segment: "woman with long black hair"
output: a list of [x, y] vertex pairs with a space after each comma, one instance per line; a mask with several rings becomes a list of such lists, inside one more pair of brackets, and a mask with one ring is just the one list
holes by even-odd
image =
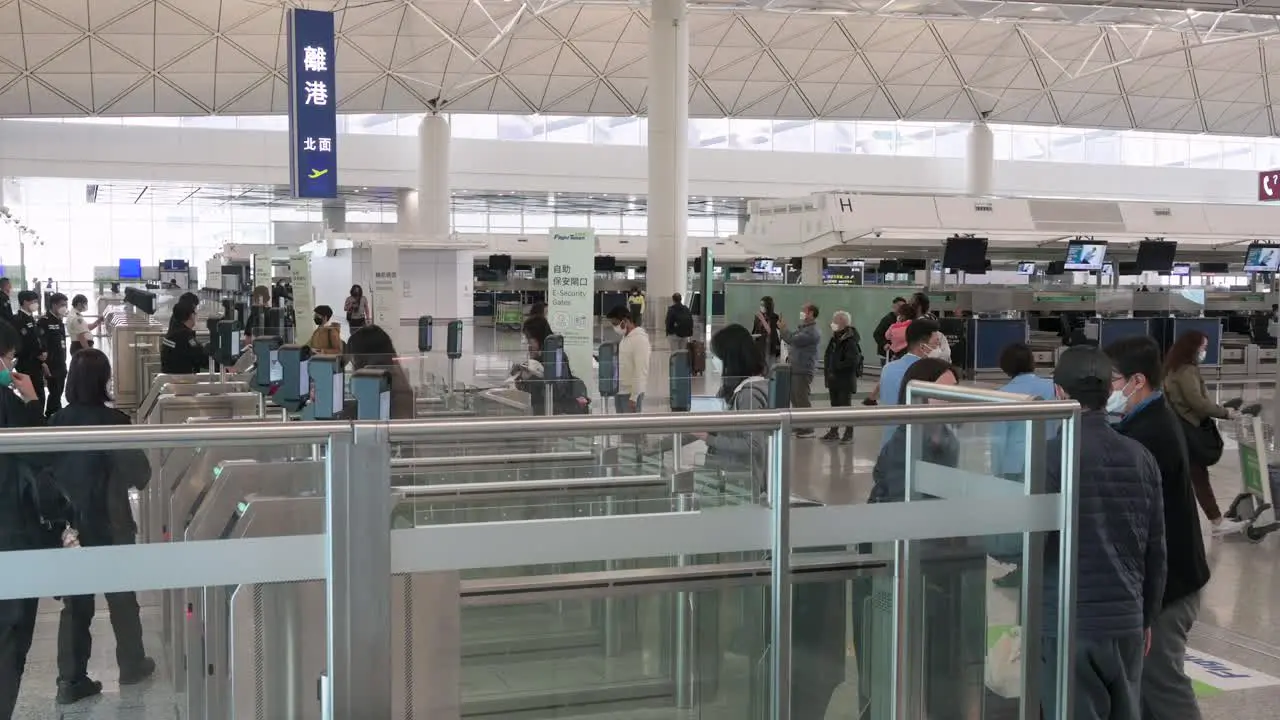
[[[769, 395], [766, 364], [755, 339], [743, 325], [731, 324], [712, 336], [710, 350], [712, 368], [721, 375], [721, 386], [717, 394], [730, 412], [769, 409]], [[762, 497], [766, 490], [767, 438], [759, 431], [722, 431], [707, 434], [706, 439], [708, 450], [706, 466], [736, 472], [749, 471], [752, 477], [754, 495]]]
[[[134, 544], [137, 531], [129, 500], [130, 489], [145, 489], [152, 471], [145, 451], [130, 449], [105, 451], [71, 451], [61, 454], [53, 469], [59, 483], [69, 497], [75, 510], [80, 545], [87, 547]], [[110, 361], [102, 351], [89, 347], [71, 357], [66, 393], [68, 406], [53, 415], [48, 424], [59, 427], [114, 425], [129, 425], [130, 417], [110, 406], [108, 387], [111, 377]], [[95, 613], [94, 595], [64, 597], [58, 632], [58, 704], [69, 704], [100, 693], [102, 684], [87, 675], [92, 646], [90, 626]], [[115, 643], [120, 685], [138, 684], [153, 675], [156, 663], [144, 653], [139, 606], [134, 592], [105, 593]]]
[[754, 337], [759, 353], [769, 369], [778, 362], [781, 356], [781, 338], [779, 330], [779, 316], [775, 310], [775, 303], [773, 297], [766, 296], [761, 299], [759, 310], [754, 317], [752, 329], [750, 334]]
[[1172, 407], [1181, 420], [1187, 444], [1192, 485], [1197, 501], [1210, 522], [1214, 535], [1225, 535], [1240, 531], [1244, 523], [1224, 518], [1216, 499], [1210, 480], [1209, 467], [1217, 463], [1222, 454], [1222, 443], [1214, 420], [1234, 417], [1234, 411], [1217, 404], [1208, 394], [1199, 367], [1207, 355], [1208, 337], [1198, 330], [1189, 330], [1177, 339], [1166, 354], [1164, 390]]
[[349, 295], [344, 302], [344, 312], [349, 329], [353, 332], [357, 329], [365, 327], [371, 314], [368, 299], [364, 295], [362, 286], [354, 283], [350, 290]]

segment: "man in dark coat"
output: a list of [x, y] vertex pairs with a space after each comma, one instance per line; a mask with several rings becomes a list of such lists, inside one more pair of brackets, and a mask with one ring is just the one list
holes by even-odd
[[[857, 331], [850, 323], [850, 315], [844, 311], [837, 311], [833, 316], [831, 327], [832, 333], [824, 353], [824, 376], [832, 407], [849, 407], [852, 403], [852, 397], [857, 391], [857, 377], [860, 372], [863, 358], [860, 346], [860, 337]], [[847, 444], [853, 442], [853, 427], [846, 427], [842, 437], [838, 428], [832, 427], [821, 439], [825, 441], [840, 441]]]
[[1189, 631], [1197, 617], [1201, 601], [1201, 591], [1210, 577], [1197, 505], [1192, 488], [1186, 445], [1179, 422], [1162, 393], [1163, 365], [1159, 347], [1151, 337], [1132, 337], [1113, 343], [1105, 349], [1113, 364], [1112, 398], [1109, 408], [1118, 410], [1123, 419], [1115, 426], [1120, 433], [1141, 443], [1154, 457], [1161, 473], [1168, 569], [1162, 607], [1151, 628], [1151, 648], [1143, 663], [1141, 697], [1144, 718], [1151, 720], [1200, 720], [1201, 716], [1191, 681], [1183, 669]]

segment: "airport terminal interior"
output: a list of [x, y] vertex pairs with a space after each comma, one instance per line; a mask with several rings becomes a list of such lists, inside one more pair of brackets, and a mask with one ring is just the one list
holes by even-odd
[[[1280, 489], [1280, 120], [1280, 5], [1277, 1], [887, 0], [0, 0], [0, 294], [0, 314], [20, 331], [16, 363], [0, 379], [16, 395], [31, 377], [49, 428], [5, 414], [0, 467], [27, 486], [79, 503], [59, 459], [91, 452], [107, 492], [127, 492], [136, 534], [77, 544], [64, 517], [37, 502], [40, 540], [0, 553], [0, 720], [15, 671], [5, 664], [37, 597], [33, 637], [12, 716], [21, 720], [1056, 720], [1138, 717], [1086, 714], [1076, 676], [1079, 505], [1098, 469], [1079, 403], [1009, 384], [1010, 348], [1026, 349], [1020, 371], [1051, 379], [1069, 354], [1144, 337], [1158, 356], [1194, 366], [1211, 417], [1182, 433], [1221, 438], [1220, 455], [1193, 499], [1210, 575], [1168, 685], [1133, 685], [1144, 720], [1269, 720], [1280, 703], [1280, 584], [1273, 488]], [[63, 390], [93, 347], [111, 363], [110, 402], [133, 426], [70, 427]], [[941, 373], [892, 389], [902, 354], [945, 358]], [[96, 595], [90, 643], [76, 633], [72, 600]], [[147, 663], [129, 656], [134, 593]], [[149, 469], [124, 478], [126, 460], [144, 455]], [[937, 330], [911, 346], [911, 320]]]

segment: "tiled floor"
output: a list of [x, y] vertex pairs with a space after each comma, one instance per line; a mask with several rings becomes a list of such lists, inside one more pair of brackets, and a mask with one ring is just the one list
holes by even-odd
[[[1201, 615], [1192, 635], [1193, 650], [1232, 662], [1237, 674], [1244, 668], [1280, 679], [1280, 587], [1280, 568], [1274, 558], [1280, 539], [1271, 538], [1257, 546], [1238, 538], [1209, 540], [1213, 579], [1205, 590]], [[147, 648], [162, 666], [155, 681], [139, 687], [121, 689], [115, 681], [113, 642], [103, 602], [93, 628], [98, 642], [90, 673], [105, 684], [103, 696], [61, 709], [53, 705], [58, 604], [44, 602], [17, 716], [22, 720], [167, 720], [180, 717], [156, 630], [160, 621], [154, 604], [143, 598]], [[657, 676], [656, 654], [644, 648], [608, 662], [599, 658], [563, 657], [543, 660], [469, 663], [464, 674], [464, 694], [477, 698], [555, 686], [570, 689]], [[869, 493], [879, 430], [860, 430], [852, 447], [799, 439], [792, 465], [795, 493], [831, 504], [861, 503]], [[744, 699], [749, 668], [741, 657], [726, 657], [721, 699], [687, 711], [671, 707], [625, 707], [577, 715], [598, 720], [742, 720], [747, 717]], [[1207, 693], [1200, 702], [1206, 720], [1269, 720], [1278, 716], [1280, 684], [1260, 688]], [[518, 338], [506, 333], [477, 362], [481, 383], [500, 380], [519, 353]], [[1225, 459], [1213, 472], [1213, 481], [1224, 507], [1239, 487], [1239, 459], [1230, 443]], [[657, 411], [666, 404], [666, 353], [655, 352], [647, 410]], [[1010, 592], [991, 588], [988, 597], [990, 623], [1012, 622], [1014, 601]], [[503, 628], [498, 622], [470, 626], [475, 633], [491, 634]], [[695, 381], [694, 393], [714, 391], [714, 377]], [[826, 720], [852, 718], [843, 707], [833, 707]], [[534, 612], [525, 617], [547, 629], [545, 614]], [[482, 347], [493, 342], [477, 332]], [[521, 715], [502, 715], [513, 720], [524, 720]], [[655, 339], [655, 351], [667, 346]]]

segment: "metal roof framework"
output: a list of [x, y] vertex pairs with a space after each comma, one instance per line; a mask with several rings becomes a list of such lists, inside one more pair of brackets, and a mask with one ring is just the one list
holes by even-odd
[[[706, 0], [690, 3], [690, 111], [692, 116], [973, 121], [983, 114], [998, 122], [1254, 135], [1278, 134], [1273, 92], [1280, 89], [1279, 0], [1182, 2], [1008, 2], [1000, 0]], [[632, 115], [645, 113], [648, 20], [646, 3], [630, 0], [84, 0], [0, 0], [0, 116], [278, 114], [286, 111], [284, 9], [297, 6], [336, 11], [339, 16], [338, 88], [341, 110], [349, 112], [420, 112], [432, 105], [456, 112]]]

